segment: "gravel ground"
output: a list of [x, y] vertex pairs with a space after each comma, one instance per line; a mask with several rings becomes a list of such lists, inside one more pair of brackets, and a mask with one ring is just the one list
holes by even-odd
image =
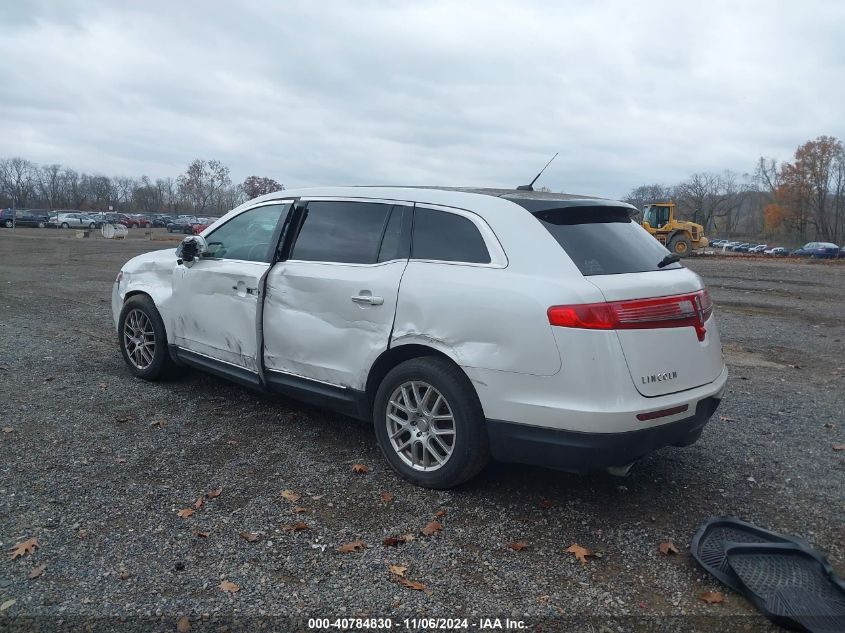
[[[471, 629], [484, 617], [508, 617], [545, 630], [775, 630], [743, 597], [729, 592], [696, 566], [686, 548], [698, 525], [713, 515], [736, 515], [764, 527], [808, 538], [845, 574], [845, 453], [831, 449], [845, 440], [845, 265], [732, 258], [696, 259], [688, 264], [705, 278], [714, 297], [731, 378], [721, 409], [694, 447], [665, 449], [641, 461], [625, 480], [603, 475], [582, 477], [531, 467], [493, 464], [478, 479], [458, 490], [442, 492], [416, 488], [396, 478], [382, 461], [371, 426], [280, 397], [260, 395], [194, 371], [170, 383], [149, 384], [130, 377], [117, 348], [110, 312], [110, 285], [122, 262], [134, 255], [172, 242], [77, 240], [60, 231], [0, 231], [0, 377], [5, 405], [0, 419], [0, 545], [5, 549], [34, 536], [40, 545], [34, 552], [0, 562], [0, 627], [110, 627], [120, 620], [123, 629], [175, 630], [178, 617], [188, 616], [195, 630], [305, 628], [309, 617], [392, 617], [397, 628], [405, 617], [467, 617]], [[582, 565], [566, 549], [576, 542], [601, 554]], [[425, 591], [404, 587], [387, 565], [406, 566], [405, 578], [423, 584]], [[698, 597], [706, 590], [724, 591], [725, 602], [709, 606]], [[385, 536], [413, 534], [414, 540], [396, 547], [382, 546]], [[680, 554], [661, 556], [657, 545], [671, 539]], [[420, 530], [436, 517], [444, 529], [426, 537]], [[336, 548], [358, 539], [368, 547], [346, 554]], [[204, 504], [185, 519], [176, 514], [201, 498]], [[240, 586], [235, 594], [220, 590], [223, 580]], [[295, 503], [279, 495], [284, 489], [302, 495]], [[506, 547], [514, 540], [529, 543], [521, 552]], [[365, 475], [352, 472], [356, 462], [371, 468]], [[203, 496], [222, 487], [216, 499]], [[238, 536], [254, 532], [253, 543]]]

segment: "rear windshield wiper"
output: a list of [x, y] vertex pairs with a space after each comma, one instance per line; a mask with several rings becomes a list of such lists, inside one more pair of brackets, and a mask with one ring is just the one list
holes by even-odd
[[674, 253], [670, 253], [661, 260], [657, 265], [658, 268], [663, 268], [671, 264], [676, 263], [680, 261], [680, 256]]

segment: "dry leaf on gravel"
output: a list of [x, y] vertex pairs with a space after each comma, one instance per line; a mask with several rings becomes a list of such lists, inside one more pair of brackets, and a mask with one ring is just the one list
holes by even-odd
[[380, 496], [381, 500], [386, 503], [393, 501], [395, 498], [393, 494], [389, 492], [382, 492]]
[[721, 592], [707, 591], [700, 594], [699, 597], [701, 600], [709, 604], [715, 604], [724, 602], [724, 596]]
[[184, 519], [191, 517], [196, 511], [192, 508], [185, 508], [178, 511], [177, 514], [178, 517]]
[[437, 532], [443, 529], [442, 524], [437, 521], [432, 521], [427, 524], [421, 529], [421, 533], [426, 536], [431, 536]]
[[227, 439], [226, 443], [229, 445], [233, 446], [237, 446], [239, 442], [235, 439], [232, 438], [228, 439]]
[[835, 451], [845, 451], [845, 444], [836, 444], [838, 445], [833, 445], [832, 448]]
[[337, 552], [346, 553], [354, 552], [367, 547], [363, 541], [359, 540], [357, 540], [344, 544], [337, 548]]
[[719, 415], [720, 421], [728, 422], [732, 422], [737, 421], [733, 418], [728, 416]]
[[383, 545], [390, 547], [396, 546], [400, 544], [409, 542], [414, 540], [414, 536], [411, 534], [405, 534], [398, 536], [389, 536], [383, 540]]
[[521, 551], [530, 547], [529, 543], [525, 541], [513, 541], [515, 542], [508, 543], [507, 547], [517, 552]]
[[214, 499], [218, 497], [222, 494], [222, 487], [211, 490], [205, 494], [205, 495], [207, 499]]
[[296, 523], [283, 525], [281, 527], [282, 531], [292, 532], [296, 532], [310, 529], [308, 525], [301, 521]]
[[194, 537], [199, 538], [208, 538], [211, 532], [207, 531], [195, 530], [193, 532]]
[[30, 571], [28, 575], [28, 579], [33, 579], [37, 578], [42, 575], [43, 571], [47, 568], [45, 563], [34, 568]]
[[392, 565], [392, 564], [388, 566], [389, 572], [397, 576], [404, 577], [406, 572], [409, 568], [407, 566], [397, 565]]
[[300, 506], [294, 506], [291, 510], [295, 513], [309, 513], [310, 511], [308, 508]]
[[582, 565], [586, 565], [588, 561], [587, 558], [593, 556], [593, 552], [589, 549], [582, 546], [576, 543], [567, 548], [566, 552], [573, 554], [582, 564]]
[[32, 537], [15, 545], [9, 549], [10, 558], [13, 560], [17, 558], [33, 552], [39, 547], [39, 543], [36, 537]]
[[182, 616], [177, 619], [176, 627], [177, 633], [189, 633], [192, 627], [190, 618], [187, 616]]
[[219, 587], [222, 591], [230, 593], [236, 592], [240, 590], [240, 586], [238, 584], [225, 580], [220, 583]]
[[292, 490], [283, 490], [280, 494], [280, 496], [290, 502], [297, 502], [301, 498], [301, 494], [298, 493]]
[[194, 502], [193, 507], [198, 510], [199, 509], [203, 506], [204, 502], [204, 496], [200, 495], [202, 496], [198, 497], [196, 501]]
[[401, 585], [407, 588], [419, 591], [426, 591], [426, 586], [419, 582], [409, 580], [403, 577], [399, 577], [398, 581]]
[[14, 605], [17, 601], [18, 600], [13, 598], [5, 601], [1, 604], [0, 605], [0, 612], [4, 611]]
[[664, 555], [678, 554], [679, 551], [672, 541], [666, 541], [659, 544], [659, 552]]
[[441, 518], [445, 516], [446, 516], [446, 510], [442, 510], [441, 508], [441, 510], [435, 513], [434, 518]]
[[239, 536], [244, 540], [251, 543], [259, 540], [259, 535], [255, 533], [245, 531], [241, 532]]
[[126, 463], [126, 458], [120, 457], [119, 457], [115, 459], [115, 462], [118, 464], [122, 464]]
[[125, 423], [133, 421], [136, 419], [134, 415], [127, 413], [118, 413], [120, 414], [115, 414], [114, 418], [116, 422], [121, 423]]
[[3, 426], [2, 431], [5, 434], [9, 434], [14, 432], [14, 428], [10, 427], [4, 427]]
[[370, 468], [364, 464], [358, 463], [352, 464], [352, 471], [357, 474], [366, 474], [370, 472]]

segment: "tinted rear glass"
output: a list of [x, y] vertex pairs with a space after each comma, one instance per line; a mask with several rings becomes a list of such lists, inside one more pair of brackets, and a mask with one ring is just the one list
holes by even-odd
[[419, 207], [415, 209], [411, 257], [417, 259], [474, 263], [490, 263], [491, 259], [484, 241], [475, 224], [467, 218], [453, 213]]
[[539, 211], [533, 214], [548, 230], [585, 276], [666, 270], [681, 267], [676, 262], [661, 269], [656, 265], [669, 253], [658, 241], [631, 219], [627, 209], [618, 207], [584, 206]]

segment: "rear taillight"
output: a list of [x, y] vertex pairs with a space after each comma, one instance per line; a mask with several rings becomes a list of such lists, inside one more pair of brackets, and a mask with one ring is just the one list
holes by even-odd
[[712, 301], [707, 290], [704, 289], [695, 293], [655, 298], [599, 303], [557, 306], [550, 307], [547, 312], [550, 324], [554, 326], [575, 328], [608, 330], [673, 328], [680, 327], [694, 327], [699, 340], [704, 341], [706, 331], [704, 325], [712, 313]]

